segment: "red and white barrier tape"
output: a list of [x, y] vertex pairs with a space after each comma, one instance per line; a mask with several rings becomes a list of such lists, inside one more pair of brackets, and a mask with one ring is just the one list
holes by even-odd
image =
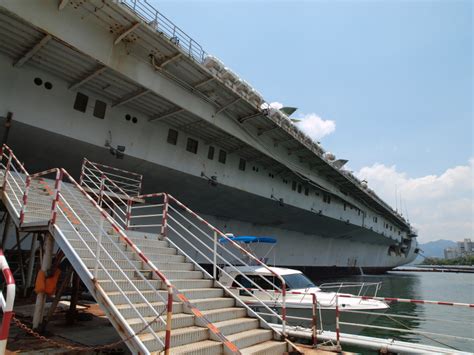
[[15, 296], [15, 283], [13, 275], [10, 269], [2, 250], [0, 248], [0, 267], [2, 271], [6, 284], [6, 299], [1, 292], [0, 295], [0, 305], [3, 311], [3, 317], [0, 330], [0, 354], [4, 354], [6, 350], [6, 346], [9, 334], [10, 324], [11, 320], [13, 316], [13, 308]]
[[354, 298], [358, 298], [364, 300], [368, 300], [372, 299], [377, 300], [388, 302], [410, 303], [421, 304], [430, 304], [448, 306], [457, 306], [461, 307], [474, 308], [474, 304], [464, 303], [453, 302], [439, 301], [426, 300], [410, 299], [383, 297], [360, 296], [345, 294], [341, 294], [337, 297]]

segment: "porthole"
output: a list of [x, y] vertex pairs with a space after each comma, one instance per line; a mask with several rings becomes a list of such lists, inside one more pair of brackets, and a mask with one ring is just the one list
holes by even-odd
[[53, 86], [52, 83], [48, 82], [44, 82], [46, 83], [44, 85], [47, 90], [51, 90]]
[[41, 86], [43, 82], [41, 78], [38, 77], [34, 79], [34, 83], [38, 86]]
[[125, 117], [126, 120], [129, 121], [131, 120], [131, 116], [128, 114], [126, 114]]
[[135, 117], [133, 117], [132, 120], [133, 123], [137, 123], [138, 119]]

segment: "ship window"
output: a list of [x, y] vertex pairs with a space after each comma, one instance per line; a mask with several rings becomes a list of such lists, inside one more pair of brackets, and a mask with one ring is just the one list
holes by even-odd
[[378, 218], [377, 217], [373, 217], [373, 220], [376, 224], [378, 222]]
[[38, 86], [41, 86], [43, 82], [41, 78], [38, 77], [34, 79], [34, 83]]
[[195, 154], [197, 153], [198, 145], [198, 141], [191, 138], [188, 138], [187, 141], [186, 150], [190, 152]]
[[344, 210], [346, 210], [346, 206], [347, 207], [345, 202], [344, 205]]
[[178, 131], [177, 131], [173, 129], [169, 129], [167, 140], [167, 142], [173, 145], [176, 145], [177, 143], [178, 135]]
[[213, 160], [215, 151], [215, 148], [213, 146], [209, 146], [208, 155], [208, 159]]
[[292, 181], [292, 190], [295, 191], [296, 191], [296, 189], [297, 183], [294, 181]]
[[45, 83], [44, 85], [47, 90], [51, 90], [53, 86], [50, 82], [45, 82]]
[[93, 115], [98, 118], [103, 119], [105, 118], [106, 108], [106, 103], [102, 101], [98, 100], [96, 100]]
[[220, 150], [219, 152], [218, 161], [223, 164], [227, 163], [226, 162], [226, 154], [227, 154], [224, 150]]
[[304, 191], [304, 193], [307, 197], [309, 194], [309, 189], [307, 186]]
[[239, 165], [239, 170], [245, 171], [246, 165], [246, 161], [244, 159], [240, 158]]
[[76, 94], [76, 98], [74, 104], [74, 109], [81, 112], [86, 112], [88, 101], [88, 96], [79, 92]]
[[302, 191], [302, 185], [300, 184], [298, 184], [298, 193], [301, 193]]

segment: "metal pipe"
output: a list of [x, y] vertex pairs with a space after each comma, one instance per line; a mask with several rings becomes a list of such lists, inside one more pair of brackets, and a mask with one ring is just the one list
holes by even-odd
[[213, 251], [213, 276], [214, 280], [217, 280], [217, 273], [216, 269], [217, 259], [217, 234], [214, 230]]

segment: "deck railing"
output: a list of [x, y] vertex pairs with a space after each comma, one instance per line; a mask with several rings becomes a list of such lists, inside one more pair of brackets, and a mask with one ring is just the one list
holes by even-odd
[[132, 11], [146, 23], [172, 43], [177, 46], [191, 58], [199, 63], [202, 63], [207, 54], [203, 49], [201, 45], [188, 35], [180, 28], [155, 8], [146, 0], [120, 0], [120, 3]]

